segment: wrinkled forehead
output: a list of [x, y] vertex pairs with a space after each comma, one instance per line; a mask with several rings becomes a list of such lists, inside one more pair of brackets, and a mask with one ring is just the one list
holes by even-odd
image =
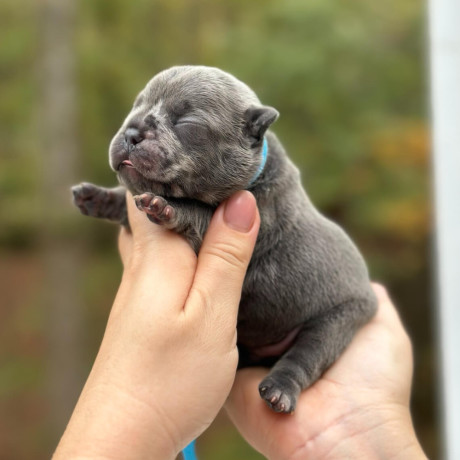
[[219, 72], [212, 69], [193, 68], [179, 71], [173, 68], [163, 72], [154, 77], [146, 86], [140, 95], [144, 103], [154, 106], [160, 104], [168, 111], [176, 111], [199, 110], [225, 112], [238, 112], [246, 110], [250, 105], [257, 104], [258, 100], [254, 93], [244, 84], [235, 78], [223, 72]]

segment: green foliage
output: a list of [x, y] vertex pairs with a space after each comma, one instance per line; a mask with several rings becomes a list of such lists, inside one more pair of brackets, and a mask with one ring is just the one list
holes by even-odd
[[[413, 237], [397, 223], [392, 227], [386, 219], [392, 212], [419, 224], [413, 230], [426, 236], [428, 223], [426, 206], [420, 205], [420, 216], [408, 215], [409, 203], [402, 207], [396, 203], [416, 193], [420, 203], [427, 197], [426, 160], [421, 158], [421, 167], [414, 172], [404, 159], [411, 151], [405, 150], [384, 165], [376, 164], [373, 154], [377, 140], [392, 144], [415, 124], [425, 145], [420, 150], [426, 158], [428, 146], [424, 116], [421, 33], [423, 14], [417, 1], [378, 4], [357, 0], [341, 4], [331, 0], [230, 2], [224, 1], [122, 1], [86, 0], [79, 3], [75, 48], [77, 55], [79, 110], [78, 126], [81, 154], [80, 169], [75, 177], [108, 184], [115, 183], [114, 173], [107, 166], [108, 144], [130, 107], [135, 96], [154, 73], [173, 64], [193, 63], [219, 66], [233, 73], [252, 86], [264, 102], [277, 108], [282, 115], [274, 128], [301, 169], [306, 187], [319, 208], [346, 225], [358, 241], [370, 241], [370, 257], [381, 258], [374, 232], [405, 242]], [[10, 0], [3, 5], [3, 34], [9, 45], [1, 47], [0, 60], [4, 74], [0, 112], [5, 167], [0, 171], [0, 216], [8, 225], [0, 230], [0, 241], [13, 241], [19, 227], [31, 237], [39, 224], [40, 203], [30, 208], [30, 196], [39, 194], [36, 170], [46, 166], [46, 145], [40, 145], [36, 138], [41, 110], [35, 93], [40, 46], [36, 41], [38, 14], [35, 8], [20, 9]], [[414, 250], [409, 257], [415, 270], [422, 264]], [[391, 260], [386, 260], [381, 275], [393, 269]], [[393, 211], [381, 211], [394, 205]]]
[[[386, 205], [417, 192], [424, 200], [427, 187], [425, 161], [415, 174], [400, 164], [410, 152], [403, 151], [384, 167], [374, 163], [372, 155], [375, 142], [386, 132], [383, 142], [396, 142], [387, 131], [390, 125], [398, 137], [405, 126], [416, 124], [425, 143], [422, 154], [427, 155], [428, 145], [424, 120], [421, 32], [423, 15], [418, 2], [412, 1], [402, 5], [395, 0], [380, 5], [358, 0], [341, 5], [329, 0], [303, 2], [298, 0], [241, 2], [175, 0], [155, 2], [83, 2], [80, 9], [78, 36], [80, 99], [80, 128], [84, 161], [81, 174], [107, 184], [113, 181], [113, 175], [106, 165], [106, 153], [109, 140], [120, 124], [137, 93], [154, 73], [171, 65], [183, 63], [199, 63], [219, 66], [233, 73], [252, 86], [264, 102], [275, 106], [282, 114], [275, 128], [301, 169], [308, 190], [320, 208], [346, 225], [358, 241], [367, 240], [369, 233], [383, 228], [384, 236], [407, 242], [408, 232], [400, 232], [400, 226], [385, 225], [386, 215], [379, 203], [383, 201]], [[426, 236], [428, 223], [426, 207], [422, 204], [419, 216], [409, 216], [401, 209], [402, 218], [424, 224], [414, 229]], [[408, 254], [409, 264], [416, 271], [423, 263], [415, 249]], [[377, 241], [370, 241], [370, 258], [381, 259]], [[377, 272], [379, 276], [392, 271], [395, 267], [389, 258]]]

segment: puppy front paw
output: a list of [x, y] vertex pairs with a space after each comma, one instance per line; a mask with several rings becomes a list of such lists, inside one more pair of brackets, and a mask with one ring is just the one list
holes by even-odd
[[169, 204], [167, 200], [160, 196], [157, 196], [152, 193], [145, 193], [134, 197], [135, 202], [138, 209], [146, 213], [148, 218], [153, 222], [160, 225], [164, 225], [169, 228], [174, 227], [176, 213], [174, 208]]
[[283, 413], [292, 413], [295, 409], [296, 404], [299, 393], [298, 387], [290, 382], [278, 380], [275, 376], [268, 375], [259, 385], [259, 392], [261, 397], [273, 411]]
[[97, 186], [93, 184], [85, 182], [72, 187], [73, 200], [74, 204], [78, 207], [82, 214], [97, 217], [100, 206], [102, 201], [101, 198], [101, 187]]

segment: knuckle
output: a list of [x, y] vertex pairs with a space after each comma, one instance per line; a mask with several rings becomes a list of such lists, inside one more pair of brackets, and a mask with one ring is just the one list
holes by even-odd
[[227, 241], [220, 240], [213, 243], [211, 246], [204, 248], [205, 252], [219, 261], [221, 261], [232, 268], [237, 269], [241, 269], [246, 267], [248, 261], [246, 256], [241, 247], [236, 242], [231, 240]]
[[194, 303], [198, 303], [202, 308], [202, 309], [206, 311], [211, 308], [212, 304], [212, 300], [211, 295], [207, 289], [199, 285], [194, 285], [189, 295], [189, 299]]

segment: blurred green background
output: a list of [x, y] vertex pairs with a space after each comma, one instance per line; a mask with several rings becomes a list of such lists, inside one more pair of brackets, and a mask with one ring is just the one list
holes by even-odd
[[[116, 248], [116, 227], [83, 217], [71, 206], [69, 187], [82, 180], [112, 186], [116, 178], [108, 166], [108, 145], [142, 87], [157, 72], [175, 64], [202, 64], [220, 67], [249, 84], [264, 103], [276, 107], [282, 115], [273, 128], [300, 169], [306, 189], [320, 210], [343, 226], [365, 254], [373, 278], [387, 285], [397, 304], [415, 346], [415, 371], [412, 406], [418, 436], [429, 457], [438, 458], [440, 449], [435, 392], [437, 370], [432, 328], [433, 317], [432, 287], [429, 134], [426, 112], [424, 29], [424, 2], [414, 0], [378, 2], [317, 0], [131, 0], [2, 0], [0, 4], [0, 381], [0, 459], [48, 459], [62, 432], [95, 356], [122, 271]], [[244, 443], [223, 414], [197, 443], [200, 459], [255, 459], [262, 458]]]

